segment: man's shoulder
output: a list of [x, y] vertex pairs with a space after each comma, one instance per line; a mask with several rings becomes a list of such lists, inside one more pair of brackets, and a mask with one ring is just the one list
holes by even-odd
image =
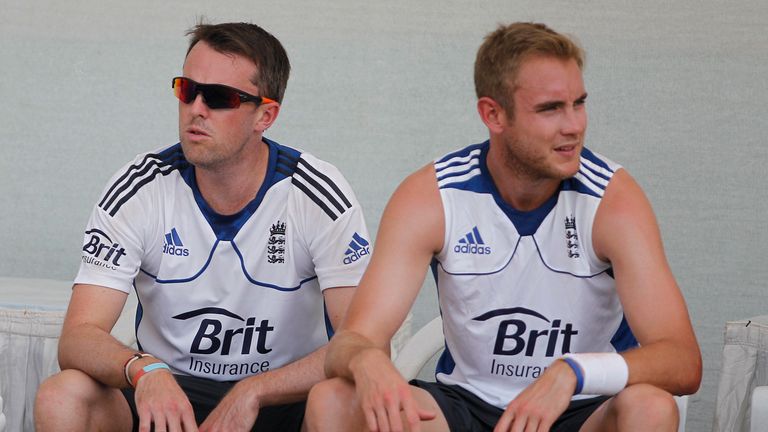
[[581, 154], [581, 165], [598, 172], [606, 171], [612, 173], [623, 167], [620, 164], [607, 157], [600, 153], [593, 151], [586, 147], [583, 147]]
[[275, 180], [280, 181], [289, 178], [297, 196], [304, 199], [309, 203], [314, 203], [313, 207], [320, 209], [334, 221], [348, 210], [357, 205], [357, 200], [349, 183], [341, 172], [336, 166], [305, 151], [280, 144], [265, 138], [265, 141], [272, 147], [275, 160]]
[[154, 177], [160, 174], [166, 174], [170, 170], [178, 170], [191, 166], [185, 157], [180, 142], [172, 145], [160, 147], [153, 150], [140, 153], [135, 156], [116, 171], [111, 180], [111, 182], [122, 180], [129, 178], [135, 179], [140, 178]]
[[560, 188], [561, 192], [577, 192], [581, 195], [602, 199], [608, 186], [612, 181], [615, 173], [623, 168], [621, 165], [606, 157], [585, 147], [581, 150], [579, 170], [573, 177], [563, 180]]
[[473, 144], [449, 153], [434, 161], [433, 166], [439, 189], [456, 189], [486, 193], [492, 190], [488, 177], [484, 172], [485, 159], [487, 155], [489, 147], [489, 140], [478, 144]]
[[457, 150], [452, 151], [436, 159], [434, 162], [436, 169], [440, 170], [452, 166], [474, 160], [479, 159], [482, 153], [487, 151], [490, 142], [487, 140], [480, 143], [469, 145]]
[[139, 168], [147, 166], [147, 164], [159, 165], [178, 164], [182, 161], [186, 163], [180, 142], [172, 145], [167, 145], [137, 154], [134, 158], [127, 162], [123, 167], [134, 167]]
[[276, 170], [284, 174], [289, 177], [303, 174], [308, 171], [314, 174], [329, 176], [334, 178], [339, 177], [343, 178], [341, 172], [335, 165], [308, 152], [300, 148], [284, 145], [263, 137], [264, 141], [268, 144], [273, 151], [276, 162]]
[[113, 216], [128, 202], [139, 193], [147, 190], [147, 185], [172, 178], [168, 175], [175, 171], [182, 171], [190, 166], [181, 149], [181, 145], [177, 144], [138, 154], [114, 173], [107, 183], [97, 205], [103, 210]]

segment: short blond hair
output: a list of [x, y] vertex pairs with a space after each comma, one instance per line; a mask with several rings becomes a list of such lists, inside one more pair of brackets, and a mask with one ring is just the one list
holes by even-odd
[[474, 71], [475, 89], [478, 98], [489, 97], [501, 105], [511, 117], [514, 112], [513, 94], [516, 79], [523, 61], [530, 56], [543, 56], [576, 61], [580, 69], [584, 66], [584, 52], [577, 43], [568, 37], [558, 33], [543, 24], [518, 22], [507, 25], [501, 25], [493, 32], [487, 35], [477, 54]]

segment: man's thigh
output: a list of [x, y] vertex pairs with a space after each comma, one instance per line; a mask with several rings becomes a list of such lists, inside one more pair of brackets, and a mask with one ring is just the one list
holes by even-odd
[[603, 409], [608, 401], [610, 400], [610, 396], [598, 396], [586, 399], [572, 400], [565, 412], [556, 420], [551, 429], [551, 432], [578, 432], [582, 431], [582, 427], [590, 420], [590, 418], [594, 419], [593, 414]]
[[[425, 432], [432, 432], [445, 431], [450, 428], [442, 408], [432, 393], [421, 387], [414, 385], [414, 380], [410, 383], [411, 385], [412, 393], [420, 409], [426, 410], [435, 413], [435, 419], [427, 421], [421, 421], [420, 426], [421, 430]], [[403, 418], [404, 425], [407, 419]]]
[[441, 430], [445, 430], [446, 425], [452, 431], [482, 432], [491, 431], [504, 411], [483, 401], [473, 394], [459, 386], [445, 384], [437, 382], [427, 382], [419, 380], [411, 380], [411, 385], [420, 389], [431, 396], [444, 418], [445, 424]]
[[[492, 431], [504, 411], [497, 407], [487, 403], [467, 390], [459, 386], [413, 380], [411, 384], [430, 394], [441, 410], [447, 424], [451, 431], [485, 432]], [[578, 432], [582, 424], [584, 424], [593, 412], [599, 408], [609, 397], [602, 396], [582, 400], [572, 401], [567, 409], [554, 423], [551, 430], [555, 432]]]
[[604, 431], [610, 431], [619, 430], [630, 426], [637, 430], [677, 430], [679, 423], [679, 414], [677, 405], [673, 396], [664, 390], [648, 384], [636, 384], [627, 387], [616, 395], [610, 398], [597, 409], [584, 424], [581, 432]]
[[[199, 425], [204, 421], [235, 383], [231, 382], [221, 382], [195, 377], [175, 375], [175, 379], [188, 398], [193, 408], [196, 422]], [[260, 409], [253, 431], [270, 431], [274, 430], [287, 431], [300, 431], [306, 403], [302, 401], [298, 403], [264, 407]], [[134, 430], [138, 430], [138, 416], [135, 404], [133, 389], [124, 389], [123, 392], [130, 406], [134, 422]]]

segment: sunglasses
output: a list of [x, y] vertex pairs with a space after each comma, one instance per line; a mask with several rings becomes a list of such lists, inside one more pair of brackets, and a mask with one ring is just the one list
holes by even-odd
[[181, 101], [186, 104], [192, 103], [196, 98], [198, 94], [202, 94], [204, 103], [211, 109], [231, 109], [238, 108], [242, 102], [254, 102], [258, 106], [264, 103], [272, 103], [276, 101], [266, 97], [252, 95], [235, 88], [219, 84], [202, 84], [185, 77], [176, 77], [172, 79], [172, 86], [175, 96]]

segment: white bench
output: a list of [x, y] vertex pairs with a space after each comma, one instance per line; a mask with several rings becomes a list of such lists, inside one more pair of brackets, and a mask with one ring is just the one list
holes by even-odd
[[[59, 371], [57, 354], [58, 340], [71, 293], [72, 282], [66, 281], [20, 278], [0, 278], [0, 345], [7, 348], [0, 351], [0, 400], [3, 400], [0, 422], [8, 431], [34, 431], [33, 409], [35, 397], [38, 386], [47, 377]], [[121, 341], [133, 341], [133, 316], [135, 309], [135, 296], [131, 295], [127, 306], [113, 332]]]

